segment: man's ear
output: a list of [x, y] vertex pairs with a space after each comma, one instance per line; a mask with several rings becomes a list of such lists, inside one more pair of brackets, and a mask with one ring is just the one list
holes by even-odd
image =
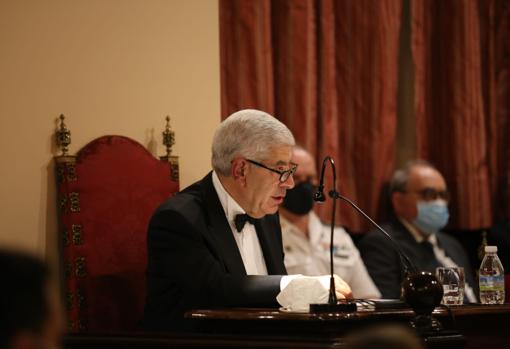
[[398, 215], [401, 214], [402, 208], [404, 204], [405, 206], [404, 199], [404, 194], [400, 192], [393, 192], [391, 195], [391, 201], [394, 212]]
[[237, 158], [232, 161], [231, 172], [232, 177], [235, 181], [239, 181], [240, 182], [244, 185], [246, 184], [246, 175], [248, 171], [248, 165], [245, 159], [241, 158]]

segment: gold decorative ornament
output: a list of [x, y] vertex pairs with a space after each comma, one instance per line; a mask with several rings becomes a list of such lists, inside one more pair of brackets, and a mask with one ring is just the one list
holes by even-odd
[[64, 265], [64, 274], [65, 278], [70, 278], [72, 273], [72, 264], [70, 262], [66, 262]]
[[83, 244], [83, 240], [82, 227], [83, 226], [79, 225], [72, 224], [72, 238], [74, 245], [81, 245]]
[[67, 177], [67, 181], [69, 182], [78, 180], [77, 179], [75, 162], [73, 161], [68, 161], [70, 162], [66, 162]]
[[69, 194], [70, 208], [71, 212], [77, 213], [75, 212], [80, 212], [80, 197], [78, 192], [72, 192]]
[[172, 147], [175, 143], [175, 133], [172, 129], [171, 131], [170, 122], [170, 118], [168, 115], [166, 118], [166, 125], [165, 129], [162, 133], [163, 139], [163, 143], [166, 147], [166, 156], [168, 160], [171, 157]]
[[69, 240], [69, 235], [67, 230], [65, 228], [62, 233], [62, 242], [63, 246], [68, 246], [70, 241]]
[[77, 306], [78, 308], [82, 308], [84, 306], [85, 298], [81, 289], [77, 289], [76, 299], [77, 301]]
[[66, 156], [68, 151], [68, 147], [71, 143], [71, 133], [69, 129], [67, 127], [64, 122], [65, 117], [62, 113], [59, 118], [60, 120], [60, 126], [59, 128], [56, 132], [56, 138], [57, 144], [60, 148], [62, 152], [61, 156]]
[[66, 292], [66, 298], [65, 296], [66, 302], [66, 309], [71, 309], [73, 306], [73, 301], [74, 297], [72, 293], [73, 292]]
[[69, 182], [76, 181], [77, 179], [76, 168], [75, 164], [76, 160], [76, 156], [59, 156], [55, 157], [56, 163], [56, 170], [57, 184], [60, 185]]
[[166, 120], [166, 125], [165, 129], [162, 133], [163, 139], [163, 143], [166, 148], [166, 155], [160, 157], [160, 160], [164, 161], [169, 163], [171, 168], [171, 179], [174, 181], [179, 181], [179, 171], [178, 156], [171, 155], [172, 151], [172, 148], [175, 143], [175, 132], [171, 130], [170, 123], [170, 118], [168, 115], [165, 120]]
[[86, 276], [86, 272], [85, 257], [77, 257], [75, 260], [75, 273], [76, 277], [80, 278]]
[[59, 203], [58, 205], [61, 212], [65, 212], [66, 211], [67, 203], [67, 198], [65, 195], [65, 194], [60, 196]]
[[65, 180], [65, 170], [64, 166], [59, 166], [61, 165], [57, 163], [56, 169], [57, 181], [58, 184], [62, 184]]

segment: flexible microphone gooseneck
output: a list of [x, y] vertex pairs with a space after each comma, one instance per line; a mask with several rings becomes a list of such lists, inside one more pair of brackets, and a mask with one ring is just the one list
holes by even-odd
[[333, 207], [331, 229], [330, 263], [331, 275], [333, 275], [333, 234], [334, 230], [336, 206], [335, 207], [336, 199], [340, 199], [348, 203], [355, 209], [375, 227], [389, 239], [399, 255], [405, 274], [416, 272], [418, 271], [416, 267], [402, 250], [399, 244], [380, 226], [372, 219], [360, 208], [349, 199], [341, 195], [336, 189], [336, 170], [334, 162], [330, 156], [326, 156], [323, 161], [320, 176], [320, 182], [317, 191], [314, 195], [314, 201], [321, 203], [325, 202], [324, 185], [324, 176], [326, 165], [329, 161], [331, 165], [333, 173], [333, 189], [330, 190], [328, 194], [333, 200]]
[[[335, 291], [333, 254], [334, 230], [336, 207], [336, 202], [338, 198], [350, 204], [355, 209], [385, 236], [391, 241], [397, 253], [399, 254], [401, 263], [406, 276], [402, 284], [403, 298], [415, 312], [418, 316], [411, 322], [419, 331], [423, 331], [437, 327], [432, 320], [431, 314], [435, 306], [439, 305], [443, 292], [442, 286], [437, 279], [432, 273], [418, 270], [415, 265], [402, 250], [399, 244], [381, 227], [353, 202], [345, 197], [339, 194], [336, 188], [336, 170], [334, 162], [330, 156], [326, 156], [323, 161], [320, 177], [320, 181], [318, 189], [314, 196], [314, 200], [320, 203], [325, 202], [324, 185], [324, 175], [327, 163], [330, 163], [333, 173], [333, 188], [328, 193], [333, 202], [331, 228], [330, 255], [330, 268], [331, 274], [329, 299], [327, 304], [310, 304], [310, 311], [319, 313], [341, 311], [356, 311], [356, 303], [348, 300], [338, 302]], [[416, 319], [423, 319], [423, 315], [427, 320], [425, 321]]]
[[334, 239], [335, 225], [336, 203], [337, 199], [341, 199], [349, 204], [360, 213], [375, 227], [391, 241], [400, 258], [405, 274], [407, 275], [418, 272], [416, 267], [402, 250], [399, 245], [392, 237], [361, 209], [350, 200], [340, 194], [336, 189], [336, 170], [335, 163], [330, 156], [326, 156], [322, 162], [322, 167], [320, 175], [319, 187], [313, 196], [314, 201], [321, 203], [327, 200], [324, 194], [324, 174], [326, 171], [326, 164], [329, 163], [333, 172], [333, 188], [328, 192], [329, 197], [333, 199], [333, 206], [331, 214], [331, 227], [329, 251], [329, 266], [330, 270], [329, 295], [327, 304], [313, 304], [309, 307], [313, 312], [348, 311], [356, 310], [355, 303], [344, 302], [343, 304], [338, 304], [335, 287], [334, 268], [333, 258], [334, 250]]
[[[328, 305], [333, 305], [337, 304], [337, 300], [335, 283], [334, 276], [334, 265], [333, 261], [334, 247], [334, 228], [336, 208], [336, 200], [333, 200], [332, 217], [330, 237], [330, 285], [328, 301]], [[317, 191], [314, 195], [314, 200], [321, 203], [325, 202], [324, 187], [324, 176], [326, 165], [329, 161], [333, 172], [333, 189], [336, 193], [336, 170], [333, 159], [329, 156], [326, 156], [323, 161], [320, 178], [320, 183]]]
[[402, 250], [397, 242], [393, 239], [389, 233], [388, 233], [355, 204], [352, 201], [338, 193], [331, 190], [329, 193], [330, 197], [340, 199], [348, 203], [360, 213], [374, 226], [388, 238], [392, 243], [395, 249], [399, 255], [401, 260], [404, 270], [405, 274], [417, 272], [418, 270], [416, 267]]

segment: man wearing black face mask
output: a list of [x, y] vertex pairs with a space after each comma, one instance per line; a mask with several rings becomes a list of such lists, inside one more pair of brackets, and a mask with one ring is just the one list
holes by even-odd
[[[288, 190], [280, 211], [280, 221], [282, 229], [283, 246], [285, 251], [285, 264], [287, 271], [291, 274], [302, 274], [311, 276], [328, 274], [330, 270], [329, 257], [330, 229], [329, 225], [324, 225], [313, 211], [313, 195], [317, 181], [317, 174], [315, 162], [311, 154], [301, 147], [295, 147], [293, 151], [292, 162], [298, 165], [297, 169], [294, 175], [295, 187]], [[342, 227], [336, 227], [335, 232], [334, 251], [334, 272], [350, 284], [354, 298], [380, 298], [380, 293], [371, 279], [359, 254], [350, 237]]]

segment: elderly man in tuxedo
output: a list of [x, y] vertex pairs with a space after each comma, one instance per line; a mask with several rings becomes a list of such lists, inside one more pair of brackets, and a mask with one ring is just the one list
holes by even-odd
[[[276, 297], [296, 275], [286, 275], [278, 208], [283, 201], [287, 190], [294, 186], [293, 175], [297, 166], [291, 163], [292, 149], [295, 140], [287, 127], [269, 114], [255, 110], [243, 110], [231, 115], [220, 124], [214, 135], [212, 147], [212, 171], [202, 179], [168, 200], [157, 209], [150, 222], [148, 232], [147, 294], [144, 324], [147, 329], [160, 330], [190, 330], [190, 324], [183, 318], [183, 314], [190, 309], [224, 307], [268, 307], [277, 306]], [[349, 286], [337, 277], [337, 295], [341, 298], [352, 295]]]
[[[476, 297], [473, 290], [474, 282], [474, 276], [465, 251], [457, 240], [440, 231], [448, 223], [449, 215], [448, 207], [449, 197], [445, 180], [439, 171], [431, 164], [422, 160], [416, 160], [410, 162], [403, 168], [395, 172], [390, 183], [390, 193], [394, 216], [390, 222], [383, 227], [396, 241], [418, 269], [435, 273], [435, 268], [441, 266], [451, 267], [456, 266], [464, 267], [466, 284], [465, 291], [465, 300], [469, 302], [476, 302]], [[360, 245], [360, 250], [363, 259], [371, 276], [384, 298], [400, 298], [401, 284], [403, 278], [403, 269], [400, 262], [400, 258], [391, 242], [378, 231], [373, 231], [363, 238]]]

